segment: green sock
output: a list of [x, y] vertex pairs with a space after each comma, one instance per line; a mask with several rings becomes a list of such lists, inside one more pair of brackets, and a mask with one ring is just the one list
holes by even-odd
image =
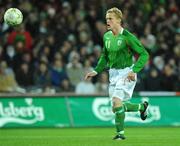
[[116, 129], [118, 134], [122, 134], [123, 136], [124, 132], [124, 120], [125, 116], [124, 107], [122, 106], [120, 107], [114, 108], [115, 114], [115, 119]]
[[137, 104], [128, 102], [125, 102], [123, 103], [125, 111], [128, 112], [132, 112], [135, 111], [133, 112], [144, 110], [144, 106], [141, 102], [141, 104]]

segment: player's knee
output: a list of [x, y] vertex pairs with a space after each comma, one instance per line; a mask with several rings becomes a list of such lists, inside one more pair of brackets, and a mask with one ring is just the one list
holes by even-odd
[[117, 97], [113, 97], [112, 102], [113, 100], [113, 106], [119, 106], [117, 107], [122, 106], [122, 103], [121, 99]]
[[123, 104], [121, 100], [122, 99], [116, 98], [118, 97], [113, 97], [112, 102], [113, 100], [113, 108], [119, 107], [123, 106]]

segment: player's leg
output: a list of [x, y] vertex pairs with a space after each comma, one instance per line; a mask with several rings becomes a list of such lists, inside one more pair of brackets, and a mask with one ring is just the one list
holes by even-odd
[[[135, 112], [140, 111], [140, 116], [142, 120], [145, 120], [147, 117], [147, 113], [146, 111], [148, 106], [148, 102], [141, 103], [137, 104], [129, 102], [125, 102], [123, 103], [125, 110], [125, 112]], [[126, 101], [131, 99], [133, 93], [137, 80], [133, 81], [131, 81], [123, 80], [125, 81], [122, 87], [122, 89], [124, 89], [125, 98], [124, 98]], [[135, 78], [137, 79], [137, 74]], [[126, 77], [125, 78], [126, 80]]]
[[125, 96], [124, 92], [121, 88], [123, 83], [124, 83], [122, 79], [120, 79], [121, 77], [120, 73], [119, 75], [119, 70], [114, 69], [110, 69], [109, 74], [109, 78], [110, 82], [109, 87], [109, 95], [111, 99], [112, 103], [112, 109], [115, 115], [115, 122], [117, 134], [113, 139], [116, 140], [123, 140], [125, 139], [124, 134], [124, 125], [125, 113], [124, 109], [123, 102], [122, 102]]
[[113, 97], [112, 100], [113, 107], [113, 111], [115, 114], [115, 122], [117, 134], [113, 139], [116, 140], [123, 140], [125, 139], [124, 134], [124, 125], [125, 113], [124, 109], [123, 104], [120, 98], [116, 97]]
[[145, 101], [144, 103], [136, 104], [137, 103], [124, 102], [123, 105], [126, 113], [127, 112], [135, 112], [140, 111], [140, 116], [142, 120], [145, 120], [147, 117], [147, 112], [146, 111], [148, 106], [148, 102]]
[[[112, 110], [115, 115], [115, 122], [117, 135], [112, 139], [117, 140], [121, 140], [125, 139], [124, 134], [124, 123], [125, 115], [124, 108], [121, 98], [120, 100], [119, 95], [123, 96], [122, 92], [123, 93], [121, 90], [120, 94], [114, 91], [117, 91], [115, 90], [115, 86], [114, 84], [110, 84], [109, 87], [109, 94], [111, 101], [112, 106]], [[116, 96], [117, 94], [118, 96]]]
[[146, 105], [147, 102], [136, 104], [138, 103], [125, 102], [123, 103], [125, 110], [125, 112], [132, 112], [143, 111], [146, 107], [147, 103]]
[[146, 101], [142, 104], [144, 105], [144, 109], [142, 110], [140, 110], [140, 116], [142, 120], [145, 120], [147, 117], [147, 108], [149, 103]]
[[142, 104], [138, 104], [129, 102], [125, 102], [123, 103], [125, 111], [128, 112], [136, 112], [142, 110], [144, 110], [144, 105]]

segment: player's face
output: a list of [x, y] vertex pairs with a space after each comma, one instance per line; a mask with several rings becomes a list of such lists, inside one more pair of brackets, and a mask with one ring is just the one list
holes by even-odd
[[115, 14], [113, 13], [107, 13], [106, 16], [106, 20], [107, 28], [108, 30], [112, 30], [113, 28], [118, 27], [116, 26], [120, 24], [120, 20], [116, 18]]

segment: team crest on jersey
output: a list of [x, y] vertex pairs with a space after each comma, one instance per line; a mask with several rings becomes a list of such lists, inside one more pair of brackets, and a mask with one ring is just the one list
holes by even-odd
[[122, 42], [122, 40], [121, 39], [117, 41], [117, 45], [120, 46], [121, 46]]

